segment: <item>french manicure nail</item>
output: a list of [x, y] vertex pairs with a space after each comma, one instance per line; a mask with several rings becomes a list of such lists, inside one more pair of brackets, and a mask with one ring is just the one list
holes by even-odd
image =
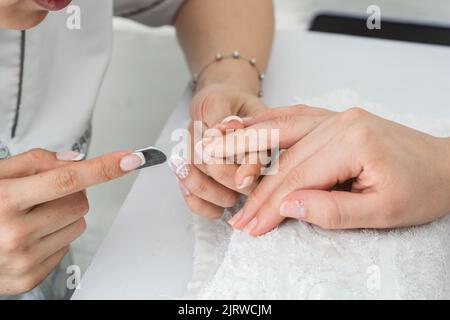
[[127, 172], [134, 170], [144, 165], [146, 162], [145, 158], [142, 152], [137, 152], [127, 155], [121, 159], [120, 163], [120, 167], [122, 171]]
[[170, 167], [172, 170], [180, 180], [186, 179], [189, 176], [190, 172], [190, 167], [186, 160], [181, 157], [178, 155], [172, 155], [172, 156], [169, 162]]
[[291, 201], [287, 201], [283, 202], [280, 208], [280, 214], [281, 216], [293, 218], [298, 219], [304, 219], [305, 217], [306, 212], [305, 207], [303, 202], [299, 200], [289, 200]]
[[243, 123], [243, 119], [241, 117], [234, 115], [230, 116], [229, 116], [223, 119], [221, 123], [224, 124], [225, 124], [232, 121], [239, 121], [237, 122]]
[[249, 234], [253, 231], [256, 226], [258, 222], [258, 220], [256, 216], [255, 218], [254, 218], [244, 227], [243, 231]]
[[56, 156], [57, 160], [64, 161], [80, 161], [84, 159], [85, 157], [86, 156], [82, 153], [81, 153], [74, 151], [68, 151], [66, 152], [60, 152], [56, 153]]
[[232, 218], [228, 220], [228, 223], [232, 226], [233, 226], [239, 221], [243, 214], [243, 210], [242, 209], [238, 211]]
[[254, 176], [248, 176], [244, 178], [241, 184], [236, 187], [239, 189], [239, 190], [244, 189], [251, 185], [252, 184], [254, 180]]

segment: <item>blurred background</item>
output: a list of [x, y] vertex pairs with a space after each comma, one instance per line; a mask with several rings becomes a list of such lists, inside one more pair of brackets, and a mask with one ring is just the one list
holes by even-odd
[[[93, 138], [90, 151], [90, 157], [115, 150], [130, 148], [140, 148], [152, 145], [156, 140], [168, 117], [175, 107], [189, 80], [189, 74], [184, 62], [183, 55], [177, 44], [173, 27], [149, 28], [121, 18], [114, 18], [114, 43], [113, 56], [98, 100], [93, 123]], [[276, 20], [277, 30], [306, 30], [313, 17], [319, 12], [338, 13], [367, 17], [366, 10], [369, 5], [375, 4], [381, 8], [382, 18], [442, 25], [450, 25], [450, 0], [370, 0], [274, 0], [276, 11]], [[91, 210], [87, 217], [88, 225], [87, 232], [73, 245], [75, 262], [84, 271], [110, 227], [137, 175], [134, 173], [118, 181], [99, 186], [89, 191]]]

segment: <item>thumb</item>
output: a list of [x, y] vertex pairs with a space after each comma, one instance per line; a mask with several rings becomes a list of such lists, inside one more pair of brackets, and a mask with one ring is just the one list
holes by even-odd
[[210, 93], [208, 94], [200, 93], [193, 98], [190, 110], [192, 120], [196, 121], [202, 121], [209, 129], [219, 123], [225, 118], [233, 114], [231, 108], [230, 101], [224, 96], [218, 94]]
[[33, 149], [28, 151], [1, 161], [0, 162], [0, 179], [5, 179], [18, 178], [33, 175], [50, 170], [55, 169], [68, 164], [68, 162], [83, 160], [84, 155], [74, 151], [59, 153], [57, 153], [42, 149]]
[[292, 193], [285, 197], [280, 208], [280, 212], [281, 216], [293, 218], [305, 221], [319, 226], [325, 229], [339, 229], [369, 228], [382, 227], [382, 221], [378, 221], [381, 216], [375, 193], [367, 193], [367, 194], [338, 191], [304, 190], [300, 190]]

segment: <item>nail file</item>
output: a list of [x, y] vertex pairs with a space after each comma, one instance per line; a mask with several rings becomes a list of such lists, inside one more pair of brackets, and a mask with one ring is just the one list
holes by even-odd
[[160, 150], [154, 147], [150, 147], [148, 148], [141, 149], [135, 151], [135, 154], [140, 154], [144, 157], [145, 163], [137, 169], [142, 169], [148, 167], [158, 165], [163, 163], [167, 161], [167, 156]]

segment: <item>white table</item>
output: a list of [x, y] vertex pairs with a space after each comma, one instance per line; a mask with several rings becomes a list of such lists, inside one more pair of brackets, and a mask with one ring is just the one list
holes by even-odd
[[[396, 112], [405, 112], [432, 117], [450, 116], [450, 48], [327, 34], [295, 32], [278, 32], [271, 62], [267, 75], [265, 101], [270, 105], [276, 106], [293, 104], [293, 96], [312, 98], [340, 88], [352, 88], [367, 100], [381, 103]], [[181, 297], [192, 274], [192, 261], [194, 241], [190, 214], [183, 202], [175, 178], [167, 166], [163, 165], [142, 171], [129, 194], [111, 229], [82, 280], [82, 288], [74, 294], [73, 299], [158, 299]], [[186, 93], [166, 125], [157, 143], [159, 147], [169, 154], [174, 143], [169, 140], [174, 129], [187, 126], [189, 94]]]

